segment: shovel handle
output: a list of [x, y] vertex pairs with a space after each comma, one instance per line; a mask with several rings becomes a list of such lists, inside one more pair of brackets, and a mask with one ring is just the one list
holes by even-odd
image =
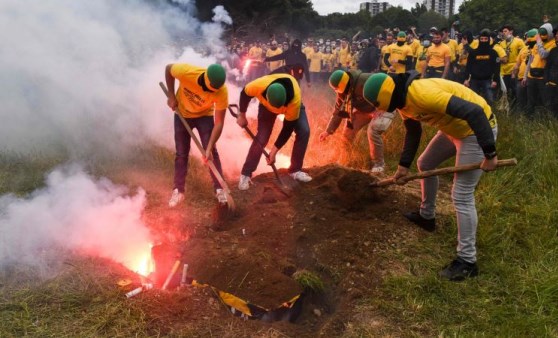
[[[437, 169], [425, 171], [407, 176], [399, 179], [406, 184], [408, 181], [446, 174], [473, 170], [480, 169], [481, 163], [476, 163], [458, 166]], [[511, 158], [512, 159], [498, 160], [497, 167], [514, 166], [517, 164], [517, 159]], [[371, 186], [378, 187], [386, 186], [398, 183], [392, 178], [381, 180], [375, 183], [371, 184]]]
[[[207, 163], [210, 169], [225, 192], [228, 208], [234, 211], [236, 206], [231, 194], [231, 192], [227, 184], [215, 166], [211, 159], [207, 159]], [[202, 145], [185, 119], [175, 110], [174, 112], [180, 119], [182, 123], [199, 150], [202, 155], [204, 155], [205, 151]], [[169, 92], [163, 82], [158, 82], [161, 88], [167, 97], [169, 96]]]

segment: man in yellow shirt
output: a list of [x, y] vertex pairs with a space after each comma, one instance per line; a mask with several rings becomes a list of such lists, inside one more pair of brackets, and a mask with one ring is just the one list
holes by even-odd
[[512, 73], [520, 52], [525, 46], [523, 40], [514, 36], [514, 29], [512, 25], [507, 24], [502, 27], [502, 34], [503, 38], [499, 45], [503, 48], [506, 53], [507, 58], [506, 62], [501, 64], [501, 75], [505, 84], [510, 102], [514, 102], [516, 99], [516, 83], [512, 77]]
[[249, 81], [262, 75], [264, 71], [263, 66], [263, 60], [264, 54], [261, 44], [258, 40], [248, 51], [248, 57], [251, 61], [250, 67], [248, 71], [248, 81]]
[[[270, 57], [278, 55], [282, 53], [283, 51], [278, 45], [277, 40], [276, 42], [275, 40], [271, 42], [271, 46], [270, 47], [267, 51], [266, 53], [266, 57]], [[284, 62], [283, 60], [279, 60], [275, 61], [267, 62], [267, 67], [269, 72], [271, 72], [280, 67], [283, 66]]]
[[527, 89], [527, 109], [526, 113], [531, 117], [535, 114], [535, 106], [540, 105], [544, 105], [551, 99], [547, 97], [547, 89], [544, 82], [544, 69], [546, 65], [546, 59], [549, 53], [556, 45], [552, 31], [552, 24], [546, 23], [539, 28], [535, 46], [532, 50], [532, 54], [529, 59], [526, 71], [526, 76], [523, 81], [526, 81]]
[[527, 104], [527, 91], [526, 82], [523, 82], [527, 65], [528, 59], [531, 54], [532, 49], [536, 43], [536, 36], [538, 32], [537, 28], [529, 30], [525, 35], [526, 39], [526, 45], [520, 51], [514, 67], [512, 74], [512, 78], [516, 78], [516, 107], [518, 111], [522, 111], [526, 108]]
[[426, 60], [427, 67], [422, 74], [422, 78], [447, 78], [450, 66], [451, 58], [451, 50], [446, 44], [442, 43], [442, 38], [441, 33], [437, 30], [433, 28], [430, 32], [432, 37], [432, 45], [428, 48]]
[[453, 80], [455, 80], [455, 74], [453, 71], [454, 67], [455, 68], [457, 61], [457, 52], [458, 44], [456, 40], [452, 39], [450, 39], [449, 34], [449, 29], [447, 28], [443, 28], [441, 29], [442, 35], [442, 42], [447, 45], [450, 49], [450, 68], [448, 72], [448, 79]]
[[407, 37], [407, 44], [411, 49], [413, 58], [412, 63], [414, 65], [418, 56], [418, 52], [421, 45], [419, 40], [415, 37], [415, 34], [413, 30], [409, 30], [408, 29], [406, 39]]
[[[389, 111], [397, 109], [403, 119], [406, 131], [404, 148], [401, 155], [398, 168], [393, 177], [396, 182], [403, 183], [419, 147], [422, 131], [421, 122], [439, 130], [418, 159], [417, 166], [420, 172], [434, 169], [448, 159], [456, 157], [456, 165], [461, 165], [482, 162], [480, 169], [455, 174], [452, 190], [452, 198], [457, 217], [458, 235], [457, 257], [438, 274], [442, 277], [453, 282], [476, 276], [478, 272], [476, 261], [476, 234], [478, 223], [474, 192], [483, 171], [494, 171], [497, 165], [496, 142], [497, 126], [495, 116], [486, 101], [465, 86], [452, 81], [434, 78], [430, 79], [417, 79], [415, 71], [404, 74], [388, 75], [380, 73], [372, 75], [365, 84], [363, 90], [365, 99], [379, 109]], [[434, 231], [436, 226], [435, 221], [436, 198], [438, 187], [438, 178], [434, 176], [421, 180], [422, 199], [419, 211], [403, 214], [407, 219], [427, 231]]]
[[387, 33], [385, 41], [381, 40], [383, 44], [380, 49], [381, 53], [381, 68], [380, 66], [381, 71], [387, 73], [388, 71], [388, 67], [385, 63], [384, 61], [384, 57], [388, 50], [388, 48], [393, 42], [393, 34], [391, 33]]
[[312, 82], [319, 83], [320, 75], [322, 68], [323, 60], [323, 56], [324, 56], [322, 52], [320, 52], [318, 47], [316, 44], [312, 53], [309, 58], [309, 71], [311, 76], [311, 80]]
[[338, 52], [338, 57], [339, 63], [338, 67], [342, 69], [346, 70], [350, 68], [350, 61], [351, 57], [350, 52], [350, 48], [346, 39], [342, 39], [341, 41], [341, 45]]
[[384, 56], [384, 62], [388, 67], [388, 73], [394, 73], [399, 74], [404, 72], [411, 68], [413, 57], [413, 53], [410, 46], [406, 44], [407, 35], [403, 32], [399, 32], [397, 36], [397, 41], [388, 47]]
[[[217, 151], [216, 144], [222, 132], [223, 128], [226, 110], [228, 106], [228, 92], [225, 83], [226, 76], [225, 71], [221, 65], [215, 64], [210, 65], [207, 69], [186, 64], [168, 64], [165, 69], [165, 77], [169, 95], [167, 103], [169, 107], [185, 118], [190, 127], [198, 130], [201, 143], [205, 150], [204, 159], [212, 159], [220, 174], [223, 175], [219, 155]], [[187, 172], [191, 138], [179, 117], [175, 113], [174, 120], [174, 134], [176, 150], [175, 161], [174, 188], [169, 203], [169, 207], [174, 207], [184, 200], [185, 183]], [[220, 203], [226, 203], [226, 195], [214, 175], [210, 171], [217, 197]], [[178, 89], [175, 93], [175, 79], [179, 81]]]
[[274, 163], [277, 152], [285, 145], [294, 130], [296, 136], [291, 157], [291, 164], [288, 170], [291, 177], [296, 180], [303, 182], [309, 182], [312, 178], [306, 173], [302, 171], [303, 163], [309, 139], [310, 130], [304, 106], [301, 100], [301, 92], [297, 80], [289, 74], [271, 74], [259, 78], [247, 84], [240, 93], [239, 112], [236, 123], [243, 128], [247, 125], [246, 112], [251, 99], [255, 97], [260, 102], [258, 108], [258, 122], [257, 133], [248, 153], [244, 164], [242, 168], [239, 183], [239, 190], [248, 190], [251, 183], [251, 175], [256, 170], [263, 152], [262, 147], [267, 146], [277, 115], [284, 114], [283, 127], [269, 154], [268, 164]]

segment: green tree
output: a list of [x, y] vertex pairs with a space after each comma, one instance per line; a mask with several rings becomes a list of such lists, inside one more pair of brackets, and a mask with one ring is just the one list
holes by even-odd
[[418, 32], [427, 32], [432, 27], [442, 28], [443, 27], [448, 27], [448, 22], [446, 18], [442, 15], [436, 12], [432, 11], [428, 11], [420, 15], [418, 19]]

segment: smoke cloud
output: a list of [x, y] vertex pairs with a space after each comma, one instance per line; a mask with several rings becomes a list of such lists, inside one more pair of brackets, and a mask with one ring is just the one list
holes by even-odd
[[141, 189], [131, 193], [126, 187], [115, 185], [106, 179], [96, 179], [88, 175], [76, 164], [54, 170], [46, 179], [46, 187], [35, 191], [29, 198], [17, 198], [12, 195], [0, 196], [0, 266], [17, 263], [39, 267], [43, 264], [43, 253], [50, 250], [54, 247], [113, 259], [131, 268], [138, 266], [138, 261], [149, 248], [151, 237], [148, 229], [141, 219], [141, 213], [146, 203], [145, 192]]

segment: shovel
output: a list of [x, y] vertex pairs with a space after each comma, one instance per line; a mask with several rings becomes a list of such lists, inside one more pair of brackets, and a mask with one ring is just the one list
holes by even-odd
[[[425, 178], [444, 174], [460, 172], [473, 170], [480, 169], [481, 163], [476, 163], [459, 166], [449, 167], [425, 171], [415, 174], [408, 175], [399, 179], [398, 182], [392, 178], [385, 179], [374, 183], [371, 183], [370, 186], [375, 187], [381, 187], [401, 183], [399, 182], [406, 183], [412, 180]], [[511, 166], [515, 166], [517, 164], [517, 160], [514, 158], [510, 159], [502, 160], [497, 160], [497, 167]]]
[[[225, 181], [213, 163], [212, 159], [207, 159], [207, 164], [221, 186], [225, 193], [227, 204], [229, 211], [234, 212], [236, 207], [235, 203], [233, 199], [229, 188]], [[202, 155], [205, 153], [204, 149], [197, 137], [195, 135], [185, 119], [177, 111], [173, 111], [180, 119], [186, 129], [190, 135], [191, 139], [195, 141], [194, 142]], [[167, 97], [169, 94], [167, 89], [163, 82], [158, 83]]]
[[[289, 197], [291, 196], [290, 190], [284, 183], [280, 177], [277, 169], [274, 163], [270, 165], [278, 182], [279, 182], [279, 186], [278, 186], [282, 193]], [[260, 143], [256, 138], [252, 131], [251, 131], [247, 125], [243, 128], [252, 139], [254, 141], [260, 146], [265, 157], [269, 159], [270, 155], [265, 148], [265, 146]], [[232, 104], [228, 106], [229, 111], [233, 117], [237, 118], [238, 114], [234, 112], [233, 108], [239, 109], [238, 105]]]

